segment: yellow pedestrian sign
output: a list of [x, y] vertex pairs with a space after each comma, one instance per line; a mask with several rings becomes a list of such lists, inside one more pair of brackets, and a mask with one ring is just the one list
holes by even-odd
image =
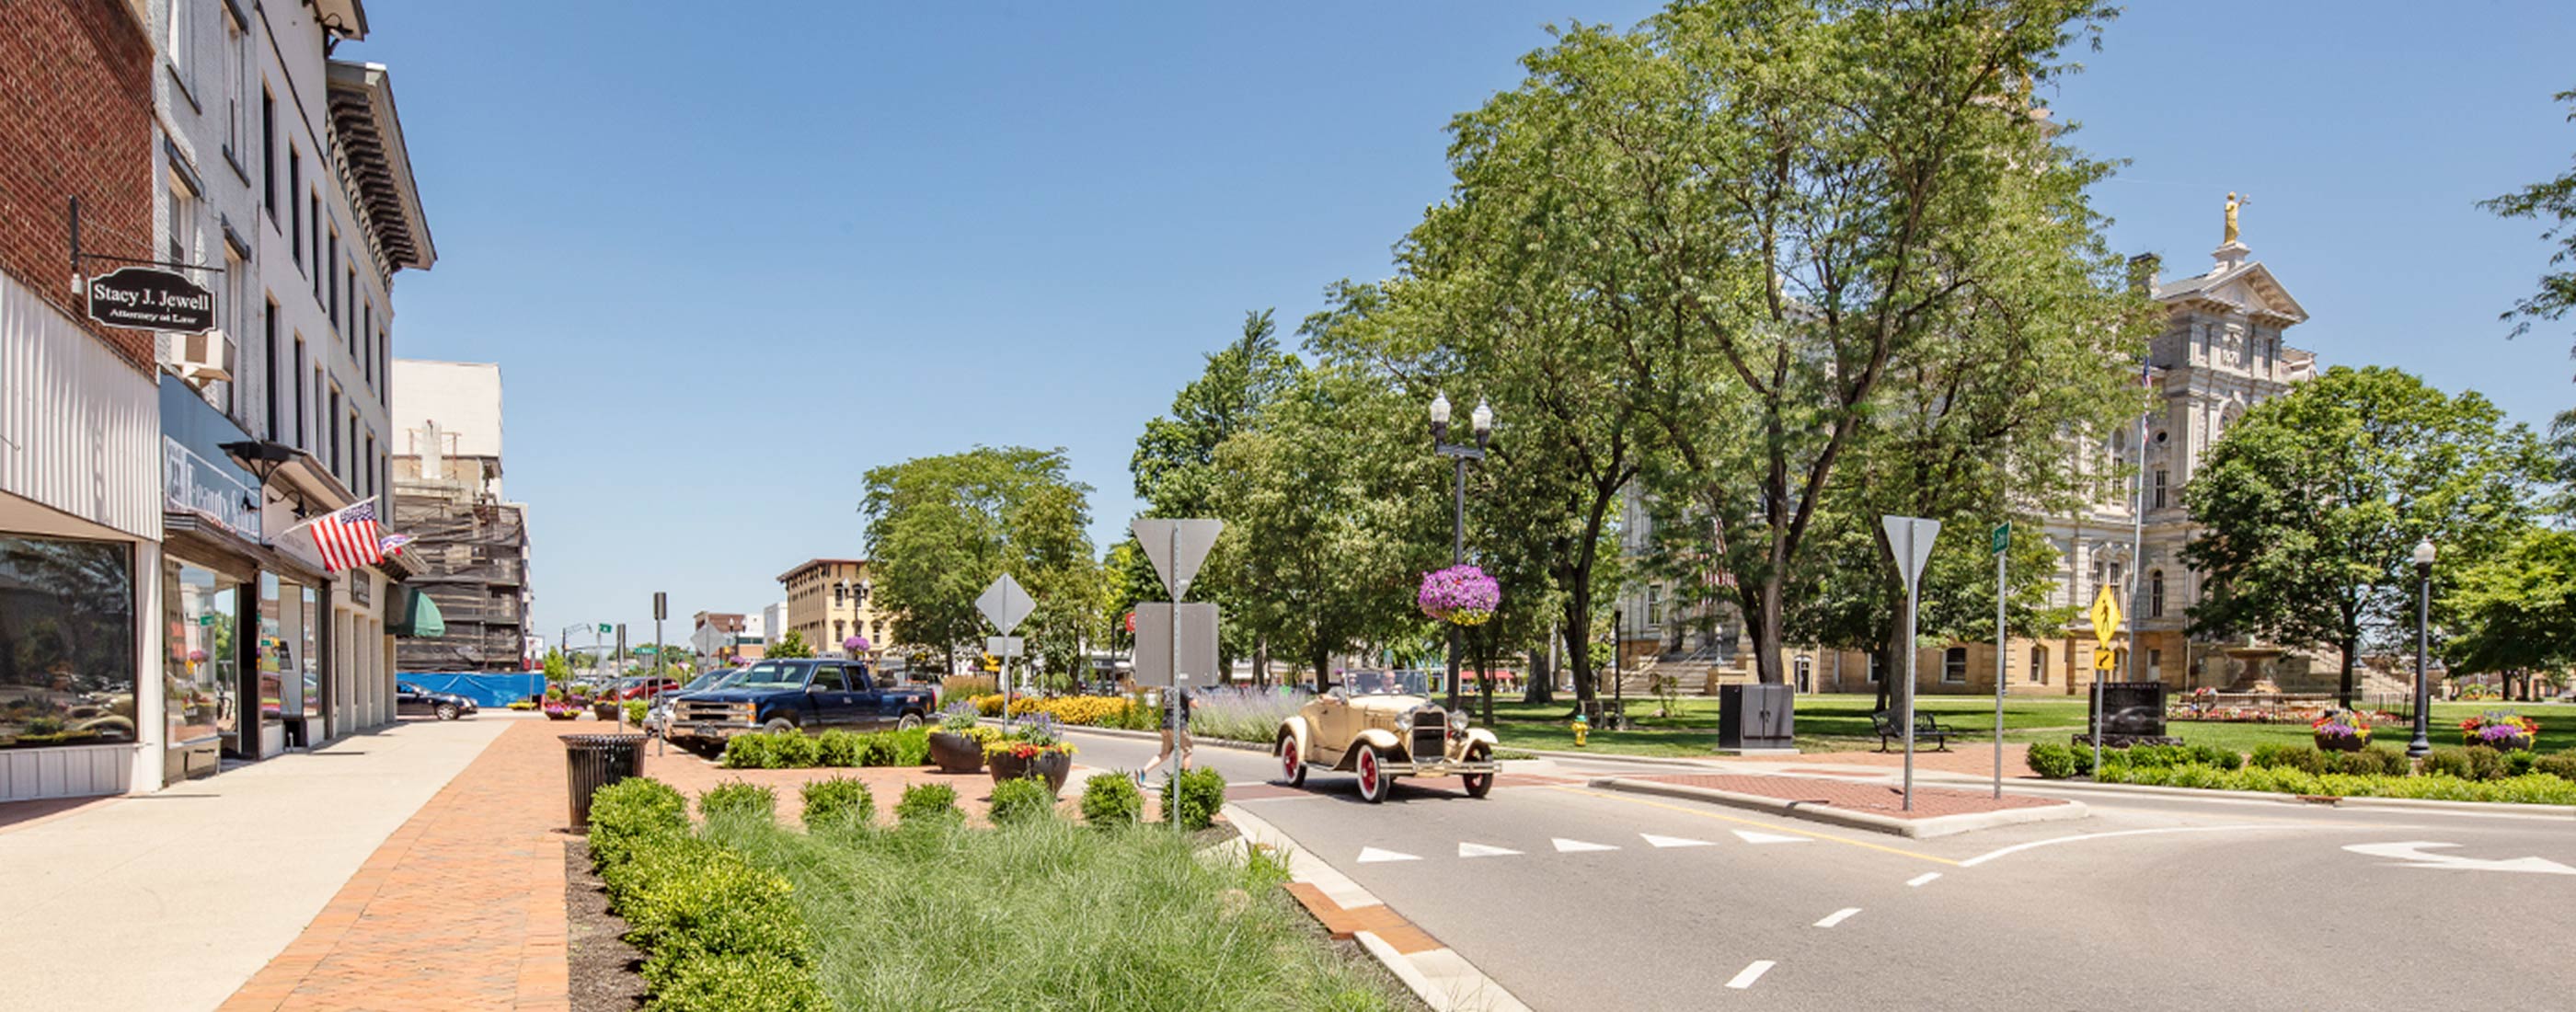
[[2124, 615], [2118, 601], [2118, 597], [2107, 583], [2100, 590], [2088, 613], [2097, 640], [2107, 644], [2118, 631]]

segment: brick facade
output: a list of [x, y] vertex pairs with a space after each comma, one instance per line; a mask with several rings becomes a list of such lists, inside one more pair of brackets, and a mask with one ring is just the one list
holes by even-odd
[[0, 153], [0, 267], [148, 374], [155, 368], [152, 334], [93, 325], [71, 290], [68, 203], [75, 195], [81, 200], [84, 244], [92, 251], [139, 257], [153, 254], [152, 46], [134, 8], [121, 0], [0, 0]]

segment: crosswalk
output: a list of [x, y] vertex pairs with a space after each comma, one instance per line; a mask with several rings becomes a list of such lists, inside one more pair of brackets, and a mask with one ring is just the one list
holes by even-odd
[[[1472, 841], [1459, 841], [1454, 855], [1461, 859], [1500, 858], [1524, 856], [1525, 851], [1495, 844]], [[1619, 851], [1626, 848], [1619, 844], [1552, 836], [1548, 844], [1554, 853], [1573, 854]], [[1811, 837], [1739, 829], [1730, 831], [1741, 843], [1760, 846], [1811, 843]], [[1719, 846], [1716, 840], [1638, 833], [1638, 837], [1648, 849], [1675, 849]], [[1374, 846], [1363, 846], [1355, 858], [1355, 863], [1368, 864], [1426, 860], [1423, 856]]]

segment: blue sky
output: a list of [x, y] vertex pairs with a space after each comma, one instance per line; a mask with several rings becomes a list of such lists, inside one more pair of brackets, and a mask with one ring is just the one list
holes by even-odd
[[[808, 557], [859, 554], [861, 474], [869, 467], [983, 443], [1065, 447], [1093, 495], [1096, 537], [1116, 536], [1135, 507], [1126, 467], [1136, 434], [1254, 307], [1301, 319], [1330, 280], [1384, 276], [1391, 245], [1446, 188], [1445, 122], [1519, 79], [1516, 59], [1566, 19], [1631, 24], [1657, 5], [1636, 1], [1275, 4], [544, 4], [446, 0], [370, 5], [372, 37], [336, 55], [390, 65], [440, 263], [397, 280], [397, 356], [502, 363], [507, 394], [507, 487], [531, 507], [538, 630], [624, 620], [639, 643], [650, 636], [649, 592], [670, 590], [678, 640], [693, 610], [753, 611], [780, 598], [775, 576]], [[2399, 365], [2448, 390], [2476, 388], [2535, 426], [2571, 403], [2568, 327], [2509, 341], [2495, 314], [2531, 288], [2547, 254], [2532, 223], [2493, 220], [2471, 202], [2567, 169], [2576, 134], [2547, 96], [2576, 85], [2564, 55], [2576, 5], [2522, 2], [2288, 4], [2137, 2], [2051, 103], [2089, 151], [2132, 163], [2096, 194], [2122, 250], [2163, 253], [2169, 275], [2205, 269], [2227, 191], [2247, 192], [2243, 238], [2312, 314], [2290, 339], [2333, 363]]]

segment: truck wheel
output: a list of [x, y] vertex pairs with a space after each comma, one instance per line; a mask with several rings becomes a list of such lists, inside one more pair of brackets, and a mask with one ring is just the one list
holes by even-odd
[[924, 722], [922, 714], [909, 712], [902, 715], [899, 720], [897, 726], [898, 730], [908, 730], [917, 729], [923, 726]]
[[1393, 777], [1384, 767], [1382, 756], [1376, 747], [1362, 744], [1356, 762], [1358, 794], [1363, 801], [1373, 804], [1382, 803], [1391, 792]]
[[[1494, 785], [1496, 777], [1494, 773], [1472, 773], [1461, 775], [1468, 797], [1481, 799], [1487, 796]], [[1480, 743], [1471, 746], [1466, 755], [1467, 762], [1482, 762], [1488, 759], [1489, 751], [1485, 745]]]
[[793, 719], [785, 717], [775, 717], [763, 724], [762, 728], [765, 733], [778, 733], [791, 734], [800, 733], [800, 728]]
[[1277, 751], [1282, 763], [1283, 779], [1291, 787], [1302, 786], [1306, 775], [1304, 760], [1293, 733], [1284, 731], [1280, 735]]

